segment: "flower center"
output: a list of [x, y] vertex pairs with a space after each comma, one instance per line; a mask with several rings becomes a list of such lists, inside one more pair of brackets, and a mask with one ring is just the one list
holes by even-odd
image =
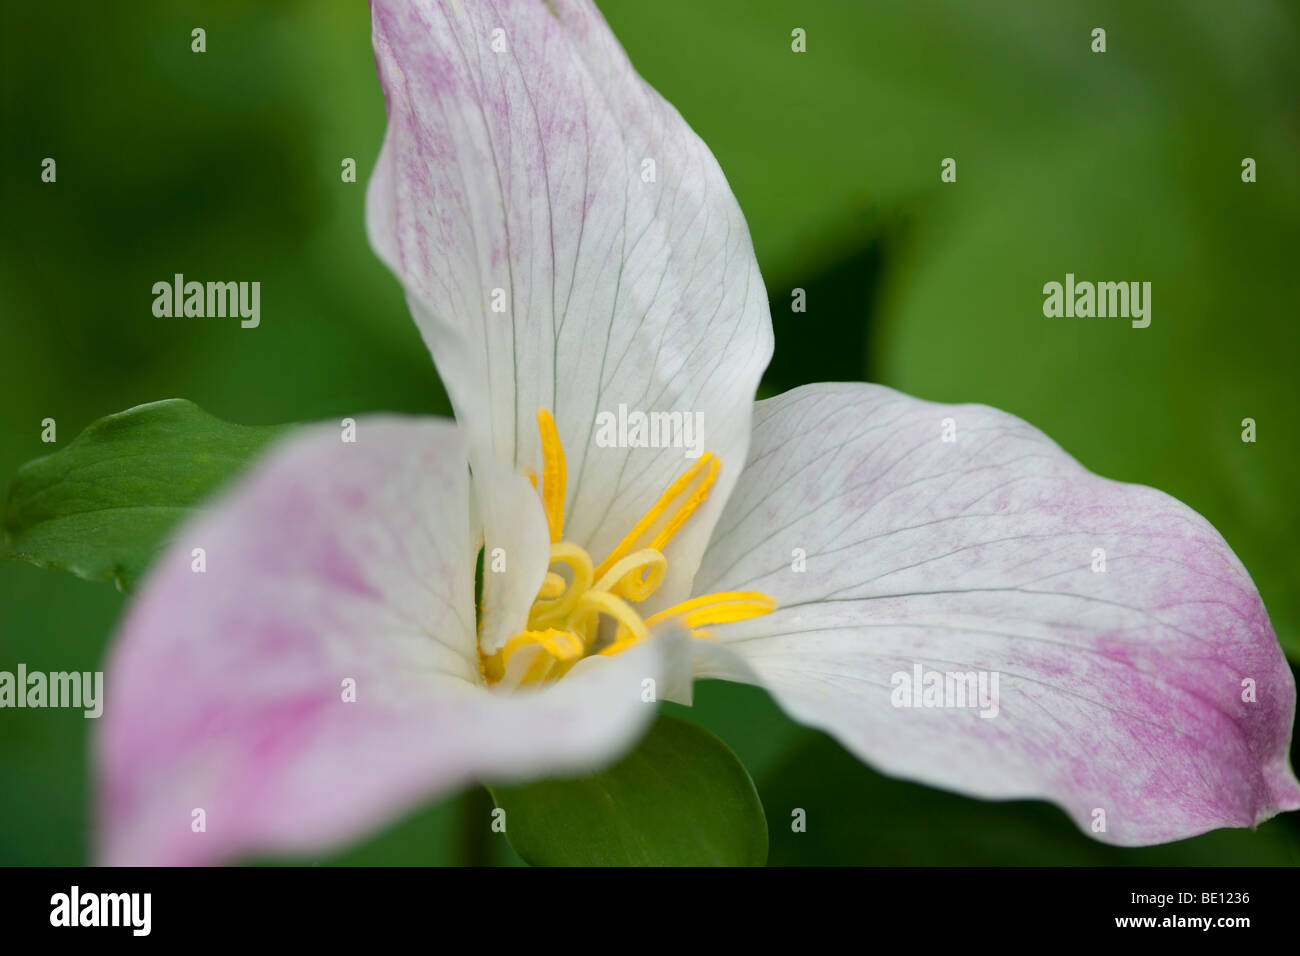
[[[529, 475], [540, 494], [551, 537], [549, 570], [528, 614], [526, 627], [490, 657], [479, 650], [480, 666], [486, 683], [515, 687], [560, 679], [581, 659], [596, 654], [610, 656], [650, 637], [655, 626], [674, 619], [696, 637], [711, 638], [708, 627], [770, 613], [778, 602], [761, 592], [718, 592], [689, 599], [643, 619], [635, 606], [654, 593], [666, 577], [668, 563], [663, 551], [670, 540], [705, 500], [720, 471], [721, 461], [708, 451], [675, 480], [613, 550], [597, 566], [584, 548], [563, 538], [567, 464], [552, 414], [539, 408], [538, 419], [543, 451], [543, 470], [539, 487], [537, 476]], [[567, 578], [554, 568], [568, 569]]]

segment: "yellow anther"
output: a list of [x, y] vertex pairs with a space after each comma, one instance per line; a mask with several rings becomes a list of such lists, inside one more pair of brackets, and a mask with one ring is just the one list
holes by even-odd
[[638, 551], [619, 560], [597, 580], [594, 589], [601, 591], [608, 591], [633, 602], [642, 601], [657, 589], [666, 575], [667, 561], [660, 551], [647, 548]]
[[667, 510], [692, 484], [703, 473], [703, 478], [687, 499], [658, 531], [648, 546], [661, 552], [669, 540], [705, 499], [720, 469], [721, 463], [711, 452], [705, 452], [697, 461], [672, 483], [659, 499], [595, 570], [597, 578], [603, 577], [610, 567], [630, 552], [656, 526]]
[[777, 607], [776, 599], [760, 592], [715, 592], [691, 599], [665, 609], [646, 619], [645, 624], [650, 628], [671, 619], [679, 619], [695, 636], [708, 637], [708, 632], [699, 629], [704, 627], [744, 620], [770, 613]]
[[561, 660], [579, 657], [585, 649], [580, 639], [570, 632], [553, 629], [542, 631], [525, 631], [509, 640], [502, 651], [503, 656], [507, 659], [523, 647], [535, 644], [541, 647], [554, 657]]
[[541, 407], [537, 414], [543, 453], [542, 493], [543, 505], [550, 529], [550, 538], [553, 543], [561, 540], [563, 532], [565, 499], [567, 478], [566, 460], [553, 416], [549, 410]]
[[547, 678], [556, 662], [543, 651], [539, 649], [535, 654], [532, 661], [519, 680], [521, 684], [540, 683]]
[[497, 654], [482, 660], [485, 676], [490, 676], [492, 683], [500, 680], [514, 655], [531, 648], [537, 648], [538, 652], [521, 682], [528, 682], [528, 675], [535, 673], [536, 667], [544, 678], [553, 664], [573, 664], [585, 654], [586, 646], [578, 636], [566, 631], [548, 629], [543, 631], [527, 630], [511, 638]]
[[[777, 601], [762, 592], [716, 592], [697, 597], [669, 607], [645, 619], [644, 624], [648, 631], [672, 619], [687, 628], [694, 637], [709, 638], [713, 635], [705, 627], [748, 619], [769, 613], [777, 607]], [[620, 626], [611, 645], [603, 650], [603, 654], [613, 654], [635, 642], [636, 638], [629, 630]]]
[[720, 460], [708, 453], [709, 461], [702, 480], [665, 526], [653, 539], [650, 547], [662, 551], [667, 544], [685, 522], [705, 500], [721, 468]]
[[593, 589], [583, 595], [580, 603], [583, 609], [606, 615], [617, 622], [620, 630], [626, 629], [635, 639], [644, 639], [650, 635], [644, 622], [626, 601], [610, 593]]
[[[724, 623], [758, 615], [752, 613], [742, 613], [742, 609], [748, 610], [761, 608], [761, 613], [771, 612], [777, 605], [776, 600], [761, 592], [716, 592], [696, 597], [664, 609], [647, 619], [647, 624], [659, 623], [677, 615], [694, 616], [703, 623]], [[710, 614], [700, 614], [706, 611]]]
[[568, 586], [568, 582], [560, 575], [554, 572], [548, 571], [545, 578], [542, 586], [538, 593], [537, 597], [546, 599], [558, 597], [564, 593]]
[[[593, 582], [593, 571], [590, 557], [585, 550], [571, 543], [560, 542], [551, 545], [550, 564], [563, 563], [570, 567], [573, 577], [567, 588], [557, 598], [551, 599], [539, 595], [529, 616], [529, 625], [533, 628], [544, 628], [572, 614], [583, 593], [590, 588]], [[550, 573], [542, 589], [547, 590], [550, 586]]]
[[[697, 637], [710, 637], [703, 627], [759, 616], [776, 608], [776, 600], [758, 592], [728, 592], [706, 595], [682, 602], [643, 620], [632, 605], [646, 599], [658, 589], [667, 575], [666, 545], [706, 499], [720, 471], [721, 462], [708, 451], [667, 488], [656, 503], [596, 568], [584, 547], [562, 540], [567, 475], [565, 457], [554, 419], [547, 409], [538, 409], [538, 421], [543, 453], [542, 479], [529, 472], [534, 487], [539, 489], [552, 541], [548, 571], [529, 612], [526, 627], [489, 658], [480, 652], [480, 666], [486, 682], [495, 684], [506, 678], [509, 667], [509, 684], [535, 684], [562, 678], [576, 663], [595, 651], [608, 657], [649, 638], [655, 625], [675, 619]], [[569, 577], [550, 569], [557, 565], [568, 566]], [[601, 620], [608, 621], [612, 628], [601, 634]]]

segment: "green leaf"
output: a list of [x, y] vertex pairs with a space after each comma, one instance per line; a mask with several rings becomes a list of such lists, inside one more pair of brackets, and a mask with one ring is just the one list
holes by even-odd
[[134, 407], [94, 422], [64, 449], [22, 465], [6, 492], [3, 515], [5, 556], [48, 568], [68, 571], [91, 580], [114, 580], [121, 590], [130, 592], [155, 554], [165, 546], [169, 531], [226, 479], [244, 467], [273, 438], [283, 433], [288, 426], [243, 426], [222, 422], [186, 400], [174, 399]]
[[[1058, 807], [1039, 801], [982, 801], [888, 777], [864, 765], [823, 733], [811, 732], [759, 781], [764, 799], [774, 812], [770, 865], [1101, 866], [1292, 866], [1300, 862], [1300, 831], [1292, 814], [1284, 814], [1253, 829], [1221, 829], [1190, 839], [1157, 846], [1130, 848], [1102, 844], [1081, 832]], [[802, 810], [802, 829], [795, 829], [795, 810]]]
[[661, 715], [636, 750], [605, 772], [580, 778], [549, 780], [517, 787], [488, 787], [498, 807], [506, 810], [506, 836], [523, 859], [534, 865], [656, 865], [660, 866], [763, 865], [767, 854], [767, 827], [762, 805], [746, 769], [721, 740], [694, 724]]
[[[1015, 170], [1007, 160], [1007, 181], [983, 188], [953, 207], [941, 229], [927, 230], [876, 333], [875, 362], [882, 382], [931, 400], [984, 402], [1019, 415], [1039, 427], [1089, 468], [1108, 477], [1154, 486], [1182, 500], [1214, 523], [1254, 577], [1287, 654], [1300, 661], [1300, 551], [1293, 542], [1300, 523], [1300, 500], [1293, 492], [1300, 451], [1295, 436], [1295, 290], [1288, 264], [1300, 242], [1300, 189], [1285, 176], [1271, 183], [1242, 184], [1237, 157], [1188, 152], [1188, 132], [1151, 122], [1121, 155], [1097, 156], [1088, 145], [1091, 126]], [[1079, 281], [1150, 281], [1150, 327], [1136, 329], [1124, 318], [1051, 318], [1043, 316], [1044, 283], [1065, 282], [1068, 271]], [[1242, 441], [1247, 419], [1258, 422], [1257, 441]], [[1226, 126], [1211, 142], [1233, 142], [1239, 135]], [[1189, 221], [1202, 223], [1193, 236]]]

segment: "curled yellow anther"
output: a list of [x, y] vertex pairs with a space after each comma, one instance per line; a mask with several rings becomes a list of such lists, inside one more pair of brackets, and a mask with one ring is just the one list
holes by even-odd
[[633, 602], [642, 601], [657, 589], [666, 575], [667, 561], [661, 552], [647, 548], [635, 552], [617, 561], [599, 578], [594, 586], [596, 590], [607, 591]]
[[582, 596], [580, 604], [584, 609], [603, 614], [617, 621], [620, 630], [625, 630], [638, 640], [646, 639], [649, 635], [648, 627], [626, 601], [610, 593], [592, 589]]
[[548, 571], [543, 582], [542, 586], [539, 590], [537, 597], [546, 599], [558, 597], [564, 593], [568, 586], [568, 582], [560, 575], [554, 572]]
[[[567, 542], [559, 542], [551, 545], [550, 563], [563, 563], [570, 567], [573, 577], [567, 588], [555, 599], [537, 599], [529, 616], [529, 624], [534, 629], [542, 629], [564, 618], [573, 612], [581, 596], [593, 584], [593, 571], [590, 557], [584, 549]], [[543, 586], [544, 590], [552, 586], [549, 575]]]
[[555, 664], [571, 666], [585, 654], [586, 646], [576, 634], [556, 629], [541, 630], [526, 630], [512, 637], [499, 652], [484, 661], [485, 674], [494, 682], [501, 679], [512, 659], [518, 654], [531, 648], [536, 648], [537, 652], [521, 678], [521, 682], [531, 682], [545, 678]]

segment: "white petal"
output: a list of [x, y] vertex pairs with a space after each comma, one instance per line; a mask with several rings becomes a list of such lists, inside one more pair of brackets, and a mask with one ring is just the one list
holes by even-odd
[[480, 523], [484, 553], [483, 566], [480, 641], [485, 653], [491, 654], [500, 649], [508, 639], [522, 629], [549, 565], [550, 543], [548, 525], [536, 492], [526, 479], [492, 456], [484, 456], [476, 462], [473, 472], [474, 507]]
[[[989, 798], [1038, 797], [1054, 800], [1094, 837], [1119, 844], [1163, 842], [1222, 826], [1246, 826], [1300, 803], [1300, 789], [1287, 764], [1296, 690], [1261, 601], [1245, 569], [1215, 530], [1194, 511], [1156, 490], [1095, 477], [1024, 421], [985, 406], [937, 406], [874, 385], [812, 385], [758, 404], [752, 457], [700, 569], [696, 590], [761, 590], [780, 599], [779, 611], [717, 631], [795, 718], [829, 731], [854, 753], [893, 774]], [[973, 707], [907, 708], [899, 673], [911, 678], [919, 665], [925, 682], [930, 672], [999, 675], [997, 716], [983, 717]]]
[[703, 417], [702, 446], [721, 456], [724, 468], [711, 498], [670, 546], [670, 571], [658, 602], [684, 597], [705, 541], [746, 454], [752, 397], [773, 345], [766, 299], [744, 219], [715, 160], [675, 110], [638, 76], [590, 0], [506, 0], [490, 3], [376, 1], [373, 5], [375, 51], [389, 107], [389, 127], [367, 197], [367, 224], [373, 246], [400, 279], [461, 421], [473, 432], [472, 461], [489, 449], [510, 466], [540, 470], [541, 456], [535, 415], [540, 406], [554, 412], [569, 461], [567, 537], [602, 557], [690, 463], [683, 449], [606, 448], [596, 445], [596, 416], [620, 410], [697, 413]]
[[[358, 419], [356, 444], [343, 443], [335, 425], [308, 428], [276, 447], [217, 502], [177, 532], [171, 549], [159, 557], [119, 633], [106, 672], [105, 706], [97, 740], [101, 860], [111, 864], [189, 864], [219, 862], [249, 853], [327, 848], [349, 841], [425, 800], [479, 778], [519, 779], [589, 767], [616, 757], [635, 741], [655, 711], [640, 699], [644, 678], [661, 676], [662, 649], [651, 646], [542, 692], [507, 696], [483, 687], [475, 644], [474, 559], [480, 536], [470, 512], [464, 443], [451, 423], [371, 417]], [[194, 571], [194, 548], [204, 548], [205, 569]]]

